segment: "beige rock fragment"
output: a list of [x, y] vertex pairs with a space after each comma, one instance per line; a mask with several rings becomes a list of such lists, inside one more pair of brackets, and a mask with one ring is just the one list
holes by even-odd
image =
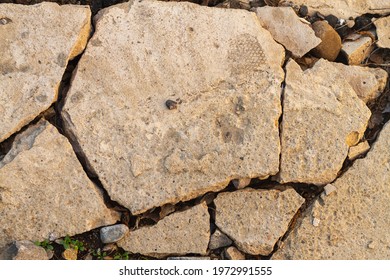
[[[278, 172], [280, 152], [278, 122], [281, 113], [280, 94], [284, 73], [281, 67], [284, 57], [284, 48], [274, 41], [268, 31], [262, 28], [255, 14], [242, 10], [231, 10], [212, 8], [186, 3], [151, 1], [145, 0], [113, 6], [100, 12], [96, 18], [96, 31], [80, 61], [62, 113], [67, 131], [79, 144], [89, 161], [90, 166], [98, 175], [111, 198], [130, 209], [134, 215], [158, 206], [190, 199], [210, 191], [217, 191], [225, 187], [234, 178], [267, 177]], [[167, 100], [176, 101], [176, 109], [170, 110], [165, 105]]]
[[231, 238], [240, 250], [249, 254], [256, 255], [267, 255], [271, 253], [275, 244], [278, 240], [286, 231], [291, 220], [304, 201], [292, 188], [285, 191], [244, 189], [237, 191], [220, 193], [214, 201], [216, 206], [216, 224], [220, 230]]
[[302, 71], [294, 61], [289, 61], [286, 67], [287, 75], [284, 95], [283, 120], [281, 127], [281, 143], [282, 147], [280, 172], [277, 179], [282, 183], [293, 182], [299, 182], [320, 185], [332, 182], [336, 177], [348, 153], [349, 147], [357, 144], [363, 135], [371, 114], [364, 102], [359, 99], [353, 89], [339, 73], [332, 63], [322, 59], [317, 62], [313, 68]]
[[242, 189], [246, 187], [250, 184], [251, 180], [250, 178], [242, 178], [240, 179], [236, 179], [232, 180], [232, 182], [235, 188], [238, 189]]
[[[337, 259], [357, 260], [362, 259], [390, 259], [390, 237], [389, 233], [390, 217], [390, 190], [389, 186], [390, 178], [390, 123], [387, 123], [365, 158], [356, 160], [351, 168], [333, 183], [338, 191], [323, 198], [323, 203], [315, 203], [311, 209], [305, 214], [301, 225], [291, 232], [285, 243], [284, 247], [273, 255], [273, 259]], [[322, 221], [317, 227], [312, 227], [311, 222], [313, 215]]]
[[355, 91], [358, 97], [367, 104], [368, 103], [374, 101], [384, 90], [386, 86], [388, 75], [386, 71], [380, 68], [373, 68], [357, 66], [349, 65], [345, 65], [341, 63], [335, 63], [331, 64], [338, 69], [341, 75], [345, 78]]
[[367, 141], [364, 141], [355, 146], [353, 146], [349, 148], [348, 157], [349, 160], [353, 160], [360, 156], [368, 151], [369, 151], [370, 147]]
[[388, 17], [383, 17], [375, 20], [374, 23], [376, 27], [376, 30], [378, 38], [377, 45], [381, 48], [390, 48], [390, 16], [386, 16]]
[[291, 7], [274, 7], [264, 6], [256, 9], [256, 13], [263, 27], [270, 32], [275, 40], [283, 45], [287, 50], [291, 51], [293, 56], [297, 57], [301, 57], [307, 53], [322, 42], [315, 34], [310, 25], [302, 22]]
[[370, 54], [374, 47], [373, 41], [372, 41], [371, 37], [367, 36], [361, 36], [361, 37], [355, 40], [351, 41], [347, 41], [343, 42], [342, 49], [341, 49], [347, 60], [349, 65], [357, 65], [361, 64], [364, 60]]
[[225, 253], [226, 258], [229, 260], [245, 260], [245, 255], [236, 248], [237, 247], [232, 246], [227, 248], [226, 248], [224, 253]]
[[28, 240], [23, 240], [19, 241], [15, 241], [5, 246], [4, 248], [0, 248], [0, 260], [49, 260], [48, 256], [44, 248], [37, 246], [32, 242]]
[[207, 205], [203, 203], [182, 212], [172, 214], [159, 221], [156, 225], [140, 228], [131, 232], [121, 240], [117, 242], [118, 246], [129, 252], [156, 257], [163, 257], [167, 255], [184, 255], [192, 253], [195, 254], [205, 255], [206, 253], [210, 237], [210, 218], [208, 212]]
[[58, 88], [68, 61], [82, 52], [88, 40], [91, 28], [90, 20], [91, 14], [88, 6], [60, 5], [53, 3], [42, 3], [37, 5], [29, 6], [9, 4], [0, 4], [0, 17], [1, 21], [0, 28], [0, 114], [1, 123], [0, 128], [0, 143], [4, 140], [30, 122], [57, 100]]
[[115, 223], [119, 217], [117, 213], [106, 208], [101, 193], [87, 177], [75, 155], [71, 146], [65, 137], [59, 134], [56, 128], [45, 121], [41, 121], [37, 124], [30, 127], [16, 137], [12, 148], [0, 163], [0, 247], [14, 240], [26, 240], [41, 241], [53, 236], [75, 235], [105, 225]]

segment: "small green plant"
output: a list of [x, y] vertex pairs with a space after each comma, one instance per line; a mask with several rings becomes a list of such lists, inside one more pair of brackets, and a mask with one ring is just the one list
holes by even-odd
[[118, 252], [116, 252], [113, 258], [115, 260], [129, 260], [129, 253], [127, 252], [122, 253]]
[[95, 258], [99, 260], [103, 260], [107, 255], [107, 252], [102, 252], [100, 248], [98, 248], [95, 253], [94, 251], [92, 254]]
[[49, 250], [54, 250], [54, 248], [51, 244], [53, 243], [48, 240], [43, 240], [45, 241], [36, 241], [33, 243], [37, 246], [43, 247], [44, 249]]
[[67, 235], [64, 239], [59, 242], [59, 244], [63, 245], [64, 249], [67, 249], [72, 248], [79, 251], [84, 251], [85, 249], [83, 242], [82, 242], [78, 240], [74, 240], [72, 239]]

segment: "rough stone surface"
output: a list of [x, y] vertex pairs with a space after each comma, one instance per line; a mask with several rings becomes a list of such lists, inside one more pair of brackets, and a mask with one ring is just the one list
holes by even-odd
[[313, 49], [312, 53], [317, 57], [326, 59], [330, 61], [334, 61], [337, 57], [342, 47], [340, 35], [325, 21], [318, 21], [314, 23], [313, 22], [312, 26], [316, 36], [320, 38], [322, 42], [317, 46]]
[[167, 260], [210, 260], [210, 257], [168, 257]]
[[282, 192], [277, 190], [256, 190], [248, 188], [249, 189], [240, 190], [233, 192], [228, 192], [220, 193], [214, 201], [216, 206], [216, 224], [220, 230], [226, 234], [234, 241], [238, 248], [244, 252], [255, 255], [267, 255], [271, 253], [275, 244], [278, 240], [286, 231], [291, 220], [304, 201], [292, 188]]
[[209, 245], [208, 246], [209, 249], [211, 250], [223, 247], [228, 246], [232, 244], [232, 240], [226, 235], [219, 230], [217, 229], [211, 236]]
[[373, 45], [371, 37], [367, 36], [361, 36], [361, 37], [355, 40], [351, 41], [345, 41], [342, 46], [342, 52], [345, 56], [347, 59], [349, 65], [358, 65], [362, 63], [366, 57], [370, 54], [373, 49], [374, 45]]
[[139, 253], [143, 255], [156, 256], [177, 255], [196, 254], [205, 255], [206, 253], [210, 237], [210, 219], [206, 203], [202, 203], [182, 212], [172, 214], [159, 221], [156, 225], [142, 228], [132, 231], [124, 238], [120, 240], [117, 244], [125, 250], [134, 253]]
[[[262, 28], [255, 14], [246, 11], [209, 8], [187, 3], [176, 3], [145, 0], [113, 6], [100, 12], [96, 18], [96, 31], [80, 61], [62, 113], [68, 133], [78, 143], [112, 199], [127, 207], [135, 215], [157, 206], [190, 199], [210, 191], [217, 191], [225, 187], [231, 179], [240, 178], [266, 177], [278, 172], [279, 162], [279, 143], [278, 120], [281, 113], [280, 88], [284, 73], [280, 66], [284, 58], [284, 48], [274, 41], [268, 31]], [[169, 99], [171, 105], [177, 103], [170, 111], [166, 105]]]
[[251, 183], [251, 179], [249, 178], [239, 178], [241, 179], [236, 179], [232, 180], [232, 182], [235, 188], [238, 189], [242, 189], [246, 187]]
[[225, 257], [230, 260], [245, 260], [245, 255], [236, 248], [237, 247], [232, 246], [228, 248], [227, 248], [224, 253], [225, 253]]
[[350, 147], [348, 154], [348, 158], [349, 160], [353, 160], [360, 156], [368, 151], [369, 151], [370, 147], [367, 141], [364, 141], [355, 146]]
[[1, 249], [0, 250], [0, 260], [49, 260], [48, 256], [44, 248], [37, 246], [32, 242], [28, 240], [23, 240], [21, 241], [15, 241]]
[[306, 5], [309, 9], [309, 14], [313, 14], [318, 11], [325, 15], [332, 14], [340, 18], [347, 19], [350, 17], [356, 17], [366, 13], [377, 14], [385, 14], [390, 12], [390, 6], [388, 0], [331, 0], [333, 1], [325, 0], [292, 0], [295, 4], [302, 5]]
[[380, 68], [373, 68], [357, 66], [348, 65], [348, 66], [341, 63], [334, 63], [333, 66], [338, 69], [340, 74], [345, 78], [355, 91], [358, 97], [366, 103], [374, 101], [384, 90], [386, 86], [388, 75], [386, 71]]
[[56, 236], [75, 235], [103, 225], [114, 224], [119, 217], [116, 213], [106, 208], [101, 194], [85, 174], [81, 165], [77, 159], [67, 139], [58, 133], [57, 129], [45, 121], [40, 121], [37, 125], [31, 126], [16, 137], [12, 148], [0, 163], [0, 247], [14, 240], [22, 240], [26, 239], [35, 241], [48, 239], [51, 235]]
[[390, 48], [390, 15], [386, 17], [380, 18], [375, 20], [374, 23], [376, 27], [376, 30], [378, 38], [377, 45], [382, 48]]
[[[284, 247], [273, 255], [273, 259], [351, 259], [355, 260], [362, 259], [390, 259], [390, 236], [388, 232], [390, 221], [390, 190], [389, 186], [390, 178], [390, 123], [387, 123], [365, 158], [356, 160], [351, 168], [332, 184], [338, 189], [330, 195], [323, 197], [323, 203], [315, 203], [304, 217], [301, 225], [291, 232], [285, 243]], [[311, 223], [313, 217], [322, 221], [316, 228]]]
[[309, 24], [303, 23], [291, 7], [274, 7], [264, 6], [266, 7], [257, 8], [256, 13], [263, 27], [267, 29], [272, 35], [275, 40], [280, 43], [296, 57], [301, 57], [307, 53], [312, 49], [321, 43], [321, 39], [316, 36]]
[[7, 4], [0, 4], [0, 53], [0, 117], [1, 121], [0, 130], [0, 143], [27, 124], [49, 107], [57, 98], [59, 85], [63, 74], [69, 60], [82, 52], [87, 42], [91, 30], [90, 20], [91, 12], [87, 6], [60, 5], [53, 3], [43, 3], [38, 5], [30, 6]]
[[118, 224], [118, 225], [109, 226], [101, 228], [100, 231], [100, 237], [102, 242], [105, 243], [111, 243], [116, 242], [123, 238], [129, 231], [129, 229], [126, 225], [122, 224]]
[[290, 60], [286, 67], [287, 74], [283, 105], [283, 120], [281, 126], [281, 142], [282, 146], [280, 172], [277, 179], [283, 183], [292, 182], [309, 183], [318, 185], [330, 183], [335, 179], [348, 153], [349, 147], [357, 144], [363, 135], [371, 114], [364, 102], [358, 98], [354, 90], [345, 79], [330, 62], [321, 59], [310, 69], [303, 71], [294, 61]]

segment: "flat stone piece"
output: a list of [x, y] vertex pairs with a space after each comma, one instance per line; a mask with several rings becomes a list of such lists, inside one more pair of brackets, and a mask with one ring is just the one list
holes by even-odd
[[307, 53], [312, 49], [321, 43], [321, 39], [318, 38], [309, 24], [303, 23], [291, 7], [276, 7], [264, 6], [256, 9], [256, 13], [263, 27], [268, 30], [276, 41], [280, 43], [296, 57], [301, 57]]
[[211, 250], [223, 247], [228, 246], [232, 244], [232, 240], [226, 235], [219, 230], [217, 229], [211, 236], [209, 245], [208, 246], [209, 249]]
[[256, 190], [248, 188], [249, 189], [220, 193], [214, 201], [216, 206], [216, 224], [220, 230], [229, 236], [241, 251], [254, 255], [267, 255], [271, 253], [275, 244], [278, 240], [286, 231], [291, 220], [304, 201], [292, 188], [282, 192], [277, 190]]
[[390, 16], [386, 16], [388, 17], [383, 17], [375, 20], [374, 23], [376, 27], [376, 30], [378, 38], [377, 45], [382, 48], [390, 48]]
[[85, 232], [97, 227], [115, 223], [120, 218], [117, 213], [106, 208], [101, 193], [87, 177], [75, 155], [71, 146], [65, 137], [58, 133], [57, 129], [45, 121], [40, 121], [23, 132], [16, 137], [12, 148], [0, 163], [0, 247], [14, 240], [27, 240], [41, 241], [47, 239], [52, 235], [57, 236], [73, 235]]
[[105, 243], [111, 243], [116, 242], [123, 238], [129, 231], [129, 229], [126, 225], [122, 224], [117, 224], [119, 225], [114, 225], [101, 228], [100, 231], [100, 237], [102, 242]]
[[390, 6], [388, 0], [331, 0], [333, 1], [325, 0], [292, 0], [295, 4], [302, 5], [306, 5], [309, 9], [309, 14], [312, 15], [317, 11], [321, 12], [322, 14], [327, 15], [332, 14], [340, 18], [347, 19], [350, 17], [356, 17], [366, 13], [377, 14], [386, 14], [390, 12]]
[[195, 254], [206, 255], [206, 253], [210, 237], [210, 219], [206, 203], [202, 203], [182, 212], [174, 213], [161, 220], [155, 225], [147, 227], [143, 227], [131, 232], [124, 238], [120, 240], [117, 244], [125, 250], [134, 253], [156, 257], [163, 257], [167, 255], [178, 255]]
[[365, 58], [370, 54], [373, 49], [374, 45], [373, 46], [371, 37], [365, 36], [364, 36], [352, 41], [345, 41], [342, 46], [342, 51], [347, 59], [349, 65], [358, 65], [362, 63]]
[[350, 147], [348, 154], [348, 158], [349, 160], [353, 160], [360, 156], [368, 151], [369, 151], [370, 147], [367, 141], [364, 141], [355, 146]]
[[[390, 237], [389, 233], [390, 217], [390, 190], [389, 186], [390, 178], [390, 123], [387, 123], [365, 158], [356, 160], [351, 168], [333, 183], [337, 190], [329, 196], [323, 197], [323, 203], [315, 203], [302, 220], [302, 224], [292, 231], [286, 240], [283, 248], [279, 250], [273, 255], [273, 259], [336, 259], [356, 260], [363, 259], [390, 259]], [[316, 228], [310, 224], [314, 216], [322, 221]]]
[[[217, 9], [186, 3], [151, 1], [145, 0], [113, 6], [102, 11], [96, 16], [96, 31], [80, 61], [62, 113], [67, 131], [80, 146], [112, 199], [127, 207], [135, 215], [157, 206], [190, 199], [210, 191], [217, 191], [225, 187], [232, 178], [267, 177], [278, 172], [279, 164], [279, 143], [278, 120], [281, 113], [280, 86], [284, 76], [281, 66], [284, 56], [284, 48], [274, 41], [268, 31], [261, 27], [255, 14], [242, 10]], [[175, 109], [169, 110], [166, 105], [167, 99], [177, 102]]]
[[245, 260], [245, 255], [236, 248], [237, 247], [231, 246], [225, 250], [225, 255], [227, 259], [232, 260]]
[[384, 90], [386, 86], [388, 75], [386, 71], [380, 68], [372, 68], [359, 66], [347, 65], [340, 63], [334, 63], [333, 66], [338, 69], [340, 74], [345, 78], [355, 91], [358, 97], [367, 104], [368, 103], [374, 101], [378, 97], [379, 97]]
[[22, 240], [20, 241], [15, 241], [1, 249], [0, 250], [0, 260], [49, 260], [48, 256], [44, 248], [37, 246], [32, 242], [28, 240]]
[[0, 4], [0, 101], [0, 143], [4, 140], [30, 122], [57, 100], [58, 88], [69, 59], [73, 58], [82, 52], [88, 40], [91, 28], [90, 19], [92, 15], [88, 6], [60, 5], [53, 3], [43, 3], [31, 6], [8, 4]]
[[284, 104], [283, 121], [281, 125], [281, 143], [282, 147], [280, 172], [277, 179], [282, 183], [293, 182], [307, 183], [319, 185], [330, 183], [335, 179], [348, 153], [349, 147], [357, 144], [363, 135], [371, 114], [364, 102], [358, 98], [354, 90], [345, 79], [330, 62], [321, 59], [310, 69], [304, 71], [291, 59], [286, 66], [287, 75], [284, 96]]

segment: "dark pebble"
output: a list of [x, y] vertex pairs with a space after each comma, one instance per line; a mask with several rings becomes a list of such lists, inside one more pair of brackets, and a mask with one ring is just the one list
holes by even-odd
[[170, 110], [177, 109], [177, 107], [178, 103], [175, 101], [171, 100], [167, 100], [165, 103], [166, 107]]
[[355, 25], [353, 27], [354, 30], [364, 31], [368, 31], [372, 26], [372, 23], [370, 18], [364, 16], [360, 16], [355, 19]]
[[302, 17], [306, 17], [308, 14], [308, 10], [307, 6], [303, 5], [301, 6], [300, 7], [298, 13], [298, 15]]
[[325, 17], [325, 20], [327, 20], [329, 24], [330, 25], [334, 28], [335, 28], [338, 22], [338, 18], [336, 16], [332, 15], [329, 15]]
[[335, 30], [336, 30], [336, 31], [342, 39], [343, 38], [344, 38], [351, 33], [351, 29], [346, 25], [342, 25], [344, 26], [337, 26]]

